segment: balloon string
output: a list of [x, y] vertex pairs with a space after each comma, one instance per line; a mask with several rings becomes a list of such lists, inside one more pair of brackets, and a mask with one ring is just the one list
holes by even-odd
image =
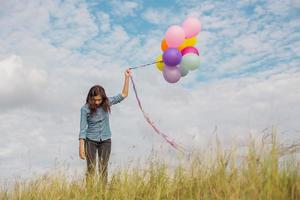
[[144, 67], [158, 63], [162, 63], [164, 61], [158, 61], [154, 62], [146, 64], [141, 65], [134, 67], [129, 68], [131, 71], [131, 69], [135, 69], [139, 68]]
[[164, 140], [174, 148], [179, 151], [183, 153], [184, 152], [184, 148], [174, 142], [174, 140], [170, 138], [165, 134], [160, 131], [154, 124], [154, 123], [149, 117], [147, 113], [145, 113], [142, 107], [141, 102], [138, 96], [135, 84], [132, 77], [130, 75], [130, 77], [132, 84], [135, 95], [140, 109], [142, 111], [143, 115], [146, 120], [154, 130], [156, 133], [163, 137]]

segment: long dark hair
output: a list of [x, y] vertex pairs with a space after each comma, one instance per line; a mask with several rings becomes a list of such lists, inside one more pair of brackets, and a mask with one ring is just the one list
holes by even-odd
[[96, 111], [97, 107], [97, 106], [94, 101], [93, 97], [96, 96], [101, 96], [102, 100], [100, 106], [102, 106], [104, 110], [105, 111], [110, 113], [110, 107], [108, 97], [106, 95], [105, 90], [102, 86], [98, 85], [94, 85], [96, 86], [91, 87], [88, 94], [86, 100], [87, 105], [88, 103], [89, 108], [93, 114]]

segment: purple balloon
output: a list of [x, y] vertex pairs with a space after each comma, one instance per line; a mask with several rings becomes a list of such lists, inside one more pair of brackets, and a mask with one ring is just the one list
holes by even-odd
[[189, 47], [185, 47], [185, 48], [181, 50], [182, 57], [183, 56], [188, 53], [193, 53], [199, 55], [199, 52], [197, 48], [190, 46]]
[[163, 60], [166, 65], [170, 66], [174, 66], [178, 65], [181, 61], [182, 56], [180, 52], [177, 48], [168, 48], [163, 54]]
[[163, 71], [163, 75], [165, 80], [170, 83], [175, 83], [179, 81], [181, 77], [181, 73], [178, 67], [170, 66], [165, 66]]

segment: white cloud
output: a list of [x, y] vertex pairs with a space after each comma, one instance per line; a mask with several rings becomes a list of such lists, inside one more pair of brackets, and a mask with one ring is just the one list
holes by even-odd
[[160, 27], [165, 27], [166, 31], [168, 26], [175, 25], [181, 25], [183, 17], [183, 13], [176, 13], [176, 18], [173, 11], [169, 9], [165, 8], [148, 8], [144, 11], [141, 17], [150, 23], [157, 25], [160, 25]]
[[259, 35], [254, 34], [250, 34], [246, 36], [242, 36], [234, 41], [234, 46], [235, 46], [240, 49], [239, 53], [245, 53], [249, 55], [267, 52], [272, 48], [268, 43], [264, 43], [259, 36]]
[[121, 50], [123, 46], [126, 46], [126, 44], [130, 38], [129, 37], [128, 33], [126, 32], [122, 26], [116, 25], [112, 27], [112, 29], [108, 34], [98, 38], [97, 40], [92, 42], [90, 46], [92, 49], [100, 51], [101, 53], [105, 55], [109, 55], [118, 54], [117, 52], [120, 52], [120, 48]]
[[172, 14], [166, 9], [162, 10], [154, 9], [147, 9], [143, 14], [143, 18], [149, 22], [155, 24], [159, 24], [163, 22], [167, 21], [168, 17]]
[[43, 89], [45, 86], [47, 80], [46, 76], [46, 72], [37, 68], [30, 66], [24, 66], [20, 57], [15, 55], [13, 55], [1, 61], [0, 62], [0, 93], [1, 99], [0, 101], [1, 105], [1, 109], [11, 109], [12, 106], [14, 108], [28, 104], [34, 103], [39, 100], [43, 94]]
[[128, 1], [113, 0], [109, 2], [111, 3], [113, 9], [112, 10], [114, 15], [121, 16], [135, 16], [135, 12], [139, 7], [140, 6], [137, 2], [129, 1]]
[[96, 15], [99, 21], [100, 25], [100, 30], [104, 32], [107, 32], [111, 31], [111, 25], [110, 18], [109, 14], [108, 14], [104, 12], [97, 12], [97, 14]]
[[292, 7], [296, 8], [300, 8], [300, 1], [298, 0], [291, 0], [291, 3]]
[[49, 36], [52, 42], [56, 44], [61, 45], [67, 48], [77, 48], [81, 46], [84, 42], [93, 37], [97, 35], [98, 29], [94, 22], [94, 18], [89, 12], [85, 3], [75, 3], [70, 1], [57, 5], [54, 9], [49, 11], [50, 16], [53, 19], [50, 24], [49, 29], [50, 30], [46, 30], [44, 34]]
[[[279, 0], [275, 1], [269, 0], [267, 6], [267, 10], [272, 12], [273, 14], [278, 15], [285, 15], [290, 9], [293, 5], [293, 3], [296, 1], [288, 0], [289, 1], [283, 0]], [[297, 3], [294, 4], [297, 5]]]

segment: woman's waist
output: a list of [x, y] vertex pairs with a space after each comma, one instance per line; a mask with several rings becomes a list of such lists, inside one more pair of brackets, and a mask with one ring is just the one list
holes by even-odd
[[90, 142], [98, 143], [105, 142], [111, 142], [111, 138], [105, 138], [101, 139], [101, 137], [98, 141], [98, 139], [92, 139], [88, 137], [86, 137], [86, 140]]

